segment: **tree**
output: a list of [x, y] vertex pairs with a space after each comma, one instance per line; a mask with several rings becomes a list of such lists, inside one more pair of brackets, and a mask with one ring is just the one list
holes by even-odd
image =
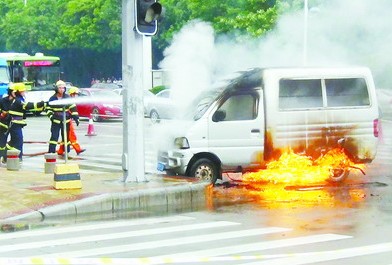
[[121, 0], [69, 0], [66, 6], [66, 10], [62, 16], [63, 23], [61, 27], [62, 38], [59, 39], [61, 43], [57, 43], [57, 46], [86, 48], [98, 51], [104, 51], [106, 50], [121, 51]]
[[5, 6], [3, 10], [4, 14], [0, 24], [1, 34], [5, 41], [5, 48], [9, 50], [21, 50], [29, 52], [35, 52], [44, 49], [51, 49], [54, 45], [53, 41], [58, 35], [58, 29], [61, 22], [57, 19], [61, 17], [60, 12], [64, 3], [64, 0], [57, 1], [55, 6], [52, 0], [29, 0], [29, 4], [25, 6], [24, 5], [23, 1], [2, 1]]

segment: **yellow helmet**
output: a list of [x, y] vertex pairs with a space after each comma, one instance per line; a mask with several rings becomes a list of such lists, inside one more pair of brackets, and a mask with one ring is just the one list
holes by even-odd
[[79, 90], [78, 87], [73, 86], [71, 87], [70, 88], [68, 93], [71, 95], [72, 94], [79, 94]]
[[10, 85], [10, 89], [14, 91], [15, 92], [21, 92], [26, 91], [26, 87], [24, 83], [11, 83]]
[[66, 83], [64, 81], [60, 80], [56, 82], [56, 87], [66, 87]]

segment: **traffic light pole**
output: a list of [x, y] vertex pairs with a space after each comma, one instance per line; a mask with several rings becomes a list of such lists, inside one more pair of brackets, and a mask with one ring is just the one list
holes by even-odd
[[122, 0], [122, 75], [124, 91], [123, 100], [123, 153], [122, 157], [123, 179], [124, 182], [146, 182], [145, 172], [144, 135], [144, 118], [143, 95], [143, 36], [138, 34], [135, 30], [135, 0]]

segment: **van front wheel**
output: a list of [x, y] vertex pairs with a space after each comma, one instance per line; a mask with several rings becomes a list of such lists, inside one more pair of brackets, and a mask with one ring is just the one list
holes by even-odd
[[190, 172], [190, 176], [198, 179], [202, 181], [207, 181], [213, 184], [217, 181], [219, 172], [218, 167], [215, 163], [208, 159], [204, 158], [197, 160], [192, 166]]
[[349, 174], [349, 170], [341, 169], [333, 169], [332, 173], [329, 178], [329, 181], [334, 183], [341, 182], [345, 180]]

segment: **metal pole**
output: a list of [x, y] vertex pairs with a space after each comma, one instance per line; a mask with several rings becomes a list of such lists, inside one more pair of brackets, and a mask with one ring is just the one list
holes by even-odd
[[308, 35], [308, 0], [304, 0], [304, 28], [303, 45], [303, 65], [305, 66], [307, 63], [307, 45], [308, 39], [307, 41]]
[[66, 115], [65, 106], [63, 106], [63, 135], [64, 145], [65, 159], [65, 163], [69, 162], [68, 161], [68, 152], [67, 150], [68, 142], [66, 121]]
[[134, 29], [135, 21], [135, 14], [134, 10], [136, 0], [122, 0], [122, 75], [124, 91], [123, 100], [123, 153], [122, 157], [123, 179], [124, 182], [146, 182], [145, 174], [144, 147], [144, 119], [143, 96], [143, 45], [142, 36], [136, 33]]

